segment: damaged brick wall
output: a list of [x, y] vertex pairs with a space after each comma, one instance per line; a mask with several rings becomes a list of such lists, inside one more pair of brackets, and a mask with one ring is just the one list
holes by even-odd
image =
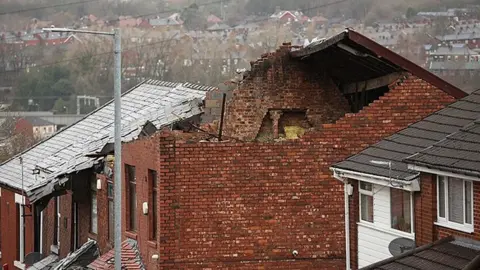
[[324, 123], [332, 123], [350, 111], [348, 103], [336, 86], [324, 71], [308, 68], [305, 63], [290, 59], [289, 52], [293, 47], [285, 43], [277, 52], [263, 55], [262, 59], [252, 63], [252, 70], [237, 90], [233, 90], [233, 96], [227, 105], [225, 119], [225, 135], [244, 140], [252, 140], [256, 138], [263, 121], [269, 121], [269, 110], [305, 110], [308, 121], [314, 126], [318, 127]]
[[[391, 84], [389, 92], [357, 114], [349, 114], [332, 124], [324, 124], [320, 130], [308, 133], [301, 140], [272, 143], [206, 143], [177, 140], [170, 137], [163, 137], [160, 143], [161, 169], [160, 180], [161, 208], [165, 210], [161, 222], [161, 237], [163, 241], [160, 258], [161, 266], [174, 265], [180, 269], [193, 263], [218, 270], [227, 262], [234, 269], [240, 269], [248, 264], [263, 268], [273, 261], [284, 261], [283, 267], [310, 269], [318, 263], [326, 260], [339, 261], [338, 268], [343, 266], [344, 251], [343, 186], [331, 176], [329, 166], [396, 132], [453, 102], [454, 98], [413, 76], [409, 76], [400, 83]], [[292, 257], [292, 250], [298, 250], [300, 261]], [[352, 208], [358, 208], [358, 198], [351, 201]], [[352, 230], [351, 241], [355, 243], [356, 231]], [[354, 225], [358, 215], [354, 214], [350, 223]], [[351, 252], [356, 253], [356, 247], [352, 245]]]

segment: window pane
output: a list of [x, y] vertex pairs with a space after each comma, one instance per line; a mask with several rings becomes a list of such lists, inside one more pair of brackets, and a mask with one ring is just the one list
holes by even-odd
[[108, 198], [113, 198], [113, 183], [109, 182], [107, 184], [107, 194]]
[[361, 206], [361, 220], [372, 222], [373, 222], [373, 200], [372, 196], [367, 195], [363, 194], [360, 194]]
[[152, 233], [152, 238], [155, 239], [157, 238], [157, 201], [157, 192], [155, 189], [152, 195], [153, 195], [153, 201], [152, 205], [153, 207], [152, 212], [153, 216]]
[[391, 188], [391, 225], [393, 229], [395, 229], [410, 233], [411, 231], [411, 197], [409, 192], [398, 189]]
[[372, 191], [372, 184], [370, 183], [364, 182], [360, 182], [360, 189], [370, 191]]
[[130, 205], [130, 230], [135, 231], [136, 229], [136, 207], [137, 209], [136, 200], [136, 185], [133, 183], [131, 183], [129, 187], [130, 199], [129, 201]]
[[465, 181], [465, 223], [470, 224], [472, 224], [472, 197], [471, 199], [472, 193], [472, 182], [468, 181]]
[[449, 221], [450, 221], [462, 224], [464, 223], [464, 218], [463, 214], [464, 214], [463, 191], [463, 181], [458, 179], [452, 178], [448, 180], [448, 203]]
[[438, 184], [438, 206], [439, 216], [443, 218], [445, 218], [445, 181], [443, 177], [439, 177]]
[[97, 193], [92, 191], [91, 198], [91, 231], [92, 233], [97, 234]]

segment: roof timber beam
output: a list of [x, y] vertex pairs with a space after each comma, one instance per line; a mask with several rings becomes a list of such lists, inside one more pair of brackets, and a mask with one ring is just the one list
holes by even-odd
[[369, 90], [376, 89], [383, 86], [388, 85], [402, 77], [407, 74], [404, 72], [395, 72], [387, 75], [372, 79], [353, 83], [345, 84], [341, 86], [342, 92], [345, 94], [351, 94]]

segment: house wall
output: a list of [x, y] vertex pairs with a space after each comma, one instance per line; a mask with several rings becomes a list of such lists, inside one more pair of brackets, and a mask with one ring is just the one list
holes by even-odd
[[[93, 175], [91, 171], [87, 170], [72, 176], [75, 183], [74, 189], [68, 190], [66, 194], [60, 196], [60, 220], [59, 225], [60, 229], [59, 246], [59, 254], [55, 253], [61, 258], [66, 257], [70, 252], [75, 251], [73, 235], [73, 210], [74, 202], [77, 202], [78, 220], [78, 237], [77, 248], [89, 240], [88, 238], [96, 239], [96, 235], [90, 233], [91, 204], [89, 191], [90, 187], [89, 180]], [[42, 250], [44, 257], [54, 253], [52, 249], [55, 231], [54, 224], [56, 217], [55, 198], [52, 198], [43, 212]], [[99, 222], [99, 233], [101, 230]]]
[[371, 224], [362, 220], [358, 225], [358, 269], [382, 260], [392, 257], [392, 255], [389, 250], [389, 246], [390, 242], [397, 238], [404, 237], [414, 240], [414, 235], [401, 232], [391, 228], [391, 203], [390, 188], [378, 185], [373, 185], [373, 200], [374, 222]]
[[[7, 264], [12, 269], [16, 269], [14, 266], [14, 261], [17, 260], [17, 253], [20, 247], [19, 238], [17, 239], [20, 229], [19, 217], [16, 209], [15, 196], [16, 192], [2, 187], [0, 193], [0, 236], [2, 244], [0, 247], [1, 257], [1, 265]], [[27, 216], [32, 214], [30, 207], [25, 207], [25, 214], [27, 215], [25, 218], [25, 255], [26, 255], [33, 251], [34, 247], [33, 230], [33, 220], [32, 216]], [[17, 197], [21, 196], [21, 194], [17, 193]], [[25, 201], [28, 206], [28, 200]]]
[[473, 214], [474, 229], [474, 233], [467, 233], [460, 231], [435, 225], [437, 218], [437, 184], [436, 182], [437, 176], [432, 174], [422, 173], [421, 176], [421, 191], [416, 195], [415, 208], [415, 219], [416, 237], [417, 245], [423, 245], [451, 235], [474, 239], [480, 241], [480, 213], [479, 209], [480, 203], [480, 182], [473, 181], [473, 202], [474, 216]]
[[[357, 114], [348, 114], [334, 124], [330, 124], [324, 125], [340, 132], [336, 152], [339, 153], [344, 150], [348, 149], [352, 153], [342, 152], [344, 156], [341, 160], [355, 153], [357, 153], [379, 138], [383, 138], [394, 133], [399, 130], [406, 127], [410, 124], [420, 120], [432, 113], [443, 108], [448, 104], [454, 101], [454, 98], [432, 86], [426, 82], [410, 75], [408, 78], [384, 95]], [[357, 181], [353, 181], [355, 190], [353, 196], [350, 196], [350, 221], [351, 265], [352, 269], [358, 269], [358, 229], [356, 224], [359, 220], [359, 216], [358, 185]], [[329, 130], [327, 134], [334, 136], [335, 132]], [[418, 209], [416, 198], [415, 195], [415, 209]], [[414, 218], [417, 222], [417, 211], [416, 213]], [[311, 135], [307, 134], [306, 136], [314, 136], [315, 132]], [[422, 102], [429, 99], [428, 103]], [[415, 232], [419, 231], [415, 226]], [[374, 136], [369, 139], [368, 136]]]
[[56, 132], [57, 130], [57, 126], [55, 125], [51, 125], [49, 126], [33, 126], [33, 134], [35, 137], [36, 138], [42, 139], [50, 136]]
[[161, 222], [161, 237], [164, 241], [160, 253], [160, 262], [163, 267], [174, 263], [179, 267], [196, 262], [200, 265], [216, 268], [225, 260], [239, 267], [245, 262], [254, 263], [260, 268], [272, 260], [285, 261], [293, 259], [291, 255], [292, 249], [298, 249], [303, 264], [309, 264], [307, 269], [319, 261], [344, 259], [343, 187], [331, 177], [330, 166], [439, 109], [454, 101], [452, 97], [413, 76], [410, 76], [401, 83], [392, 85], [389, 92], [356, 114], [349, 114], [332, 124], [324, 124], [320, 130], [307, 133], [301, 140], [278, 143], [198, 143], [188, 139], [178, 139], [162, 138], [160, 144], [161, 169], [160, 180], [160, 204], [164, 212]]
[[18, 134], [19, 133], [28, 136], [33, 136], [33, 127], [30, 122], [29, 122], [25, 119], [21, 118], [17, 120], [17, 121], [15, 124], [15, 128], [14, 132]]

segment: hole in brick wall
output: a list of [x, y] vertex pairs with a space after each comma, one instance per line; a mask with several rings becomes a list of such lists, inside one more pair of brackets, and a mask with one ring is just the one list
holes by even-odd
[[285, 127], [299, 127], [305, 129], [311, 128], [312, 126], [310, 122], [309, 122], [307, 118], [306, 111], [298, 110], [293, 110], [291, 111], [287, 110], [283, 110], [283, 113], [279, 121], [279, 131], [280, 135], [284, 135], [286, 134]]
[[263, 142], [272, 141], [273, 139], [273, 122], [268, 112], [264, 117], [262, 124], [256, 138], [256, 141]]
[[[278, 121], [278, 139], [293, 139], [303, 136], [304, 131], [312, 127], [312, 124], [308, 120], [306, 110], [301, 110], [277, 109], [274, 111], [281, 111], [281, 115]], [[270, 113], [267, 113], [264, 118], [261, 126], [256, 138], [256, 141], [263, 142], [274, 141], [274, 126], [272, 118]]]
[[357, 93], [345, 94], [345, 96], [348, 101], [350, 106], [353, 113], [356, 113], [363, 109], [366, 105], [367, 106], [374, 101], [378, 99], [390, 90], [388, 86], [389, 85], [385, 85], [377, 88], [366, 91], [360, 91]]

